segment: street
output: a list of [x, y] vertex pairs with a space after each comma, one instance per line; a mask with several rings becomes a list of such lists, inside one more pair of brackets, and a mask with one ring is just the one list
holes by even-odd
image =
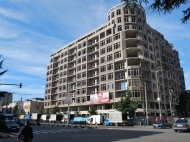
[[[34, 138], [33, 142], [53, 142], [51, 141], [58, 142], [110, 142], [145, 142], [175, 142], [188, 141], [190, 132], [186, 132], [176, 133], [171, 129], [154, 129], [150, 126], [145, 127], [141, 126], [129, 127], [121, 126], [123, 127], [107, 126], [98, 126], [98, 128], [91, 129], [85, 128], [64, 127], [58, 126], [51, 126], [44, 125], [40, 126], [32, 126], [33, 128], [34, 134]], [[17, 135], [17, 133], [9, 132], [9, 137], [8, 138], [0, 139], [0, 142], [12, 142], [16, 141]]]

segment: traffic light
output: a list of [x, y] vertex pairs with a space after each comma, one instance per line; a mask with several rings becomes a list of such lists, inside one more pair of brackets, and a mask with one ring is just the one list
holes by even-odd
[[22, 83], [21, 82], [19, 86], [20, 86], [21, 89], [22, 87]]

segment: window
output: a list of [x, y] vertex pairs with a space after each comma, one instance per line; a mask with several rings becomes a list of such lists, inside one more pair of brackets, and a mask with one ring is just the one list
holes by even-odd
[[77, 86], [81, 86], [81, 82], [79, 81], [77, 81]]
[[122, 63], [117, 63], [116, 71], [117, 70], [124, 69], [125, 67], [125, 63], [124, 62]]
[[120, 24], [118, 27], [118, 31], [122, 31], [122, 26]]
[[86, 80], [82, 80], [82, 86], [85, 85], [86, 85]]
[[114, 55], [114, 59], [120, 58], [121, 56], [121, 51], [117, 51], [119, 52], [115, 52]]
[[149, 53], [148, 52], [144, 52], [144, 57], [149, 58]]
[[86, 61], [86, 56], [83, 56], [82, 58], [82, 62]]
[[120, 90], [126, 90], [127, 88], [127, 82], [122, 82], [118, 83], [120, 84]]
[[114, 12], [112, 12], [111, 15], [112, 19], [114, 16]]
[[113, 51], [112, 50], [112, 45], [111, 45], [107, 47], [107, 52]]
[[107, 61], [111, 61], [113, 59], [112, 54], [108, 55], [107, 56]]
[[118, 73], [118, 79], [125, 79], [125, 72], [120, 72], [122, 73]]
[[107, 73], [108, 80], [112, 80], [113, 78], [113, 73], [109, 73], [108, 75]]
[[114, 50], [119, 48], [120, 46], [120, 42], [118, 42], [114, 44]]
[[153, 62], [152, 64], [151, 62], [151, 69], [155, 69]]
[[141, 18], [138, 17], [138, 22], [141, 23]]
[[64, 69], [68, 68], [67, 67], [66, 63], [64, 66]]
[[82, 55], [81, 54], [81, 51], [78, 51], [78, 56]]
[[81, 73], [77, 74], [77, 79], [80, 79], [81, 77]]
[[124, 17], [124, 22], [129, 22], [129, 17], [127, 16]]
[[104, 63], [106, 61], [105, 58], [106, 57], [102, 57], [100, 60], [100, 63]]
[[82, 69], [86, 69], [86, 64], [83, 64], [82, 67]]
[[77, 61], [77, 63], [81, 63], [81, 59], [80, 57]]
[[101, 81], [106, 81], [106, 75], [101, 75]]
[[117, 15], [120, 15], [121, 14], [121, 10], [119, 8], [117, 11]]
[[84, 88], [82, 88], [82, 94], [86, 94], [86, 89]]
[[121, 23], [121, 17], [120, 17], [118, 18], [117, 19], [117, 23]]
[[106, 39], [107, 43], [107, 44], [111, 42], [112, 42], [112, 37], [110, 37]]
[[86, 49], [83, 49], [82, 52], [82, 54], [85, 54], [86, 53]]
[[125, 25], [125, 30], [129, 29], [129, 25], [127, 25], [129, 24]]
[[109, 82], [108, 85], [108, 90], [112, 90], [113, 88], [113, 82]]
[[81, 44], [79, 44], [78, 47], [79, 50], [81, 48]]
[[105, 52], [105, 48], [104, 48], [100, 50], [100, 54], [104, 54]]
[[101, 70], [100, 68], [101, 72], [107, 71], [106, 70], [106, 66], [101, 66]]
[[139, 8], [138, 10], [137, 8], [136, 13], [140, 15], [141, 14]]
[[105, 44], [105, 40], [101, 40], [103, 41], [100, 41], [100, 46], [104, 46]]
[[102, 92], [104, 90], [106, 90], [106, 84], [101, 84], [101, 88]]
[[128, 14], [128, 9], [124, 9], [124, 14]]
[[136, 25], [132, 25], [132, 29], [137, 29]]
[[113, 62], [112, 64], [108, 64], [107, 66], [107, 70], [112, 70], [113, 68]]
[[119, 33], [117, 34], [114, 35], [114, 40], [120, 39], [120, 34]]
[[77, 89], [77, 95], [80, 95], [80, 89]]
[[131, 18], [131, 22], [136, 22], [136, 20], [135, 16], [132, 16]]
[[153, 60], [154, 60], [153, 55], [154, 54], [150, 54], [150, 59]]
[[81, 66], [77, 66], [77, 71], [80, 71], [81, 70]]
[[86, 77], [86, 72], [82, 72], [82, 77]]

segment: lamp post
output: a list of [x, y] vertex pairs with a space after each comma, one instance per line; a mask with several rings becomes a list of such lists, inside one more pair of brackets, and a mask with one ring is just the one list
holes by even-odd
[[[149, 122], [148, 117], [148, 112], [147, 99], [147, 94], [146, 85], [147, 85], [145, 81], [144, 83], [145, 95], [145, 99], [146, 113], [147, 125], [149, 125], [148, 122]], [[145, 123], [145, 125], [146, 125], [146, 124]]]
[[163, 71], [161, 70], [157, 70], [155, 76], [156, 74], [157, 87], [157, 100], [159, 104], [159, 111], [160, 119], [161, 121], [161, 116], [162, 114], [161, 113], [160, 100], [159, 90], [158, 77], [157, 73], [160, 71]]
[[69, 127], [70, 114], [70, 92], [71, 86], [70, 82], [67, 83], [68, 87], [68, 95], [67, 93], [68, 97], [68, 119], [67, 124]]
[[158, 96], [157, 100], [159, 104], [159, 109], [160, 119], [161, 121], [161, 111], [160, 102], [160, 98]]
[[[172, 97], [173, 89], [169, 89], [170, 97], [169, 96], [170, 106], [170, 113], [172, 119], [172, 103], [171, 105], [172, 101]], [[172, 120], [173, 122], [173, 119]]]
[[25, 95], [32, 95], [30, 94], [21, 94], [12, 92], [14, 93], [12, 94], [16, 94], [21, 95], [21, 102], [22, 108], [20, 108], [20, 114], [21, 114], [23, 106], [22, 103], [22, 96]]

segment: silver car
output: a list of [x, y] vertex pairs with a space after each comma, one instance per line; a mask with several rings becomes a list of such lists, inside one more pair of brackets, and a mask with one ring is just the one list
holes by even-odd
[[186, 131], [190, 130], [190, 119], [182, 118], [178, 120], [173, 124], [173, 129], [175, 132], [180, 131], [181, 132], [182, 131]]

